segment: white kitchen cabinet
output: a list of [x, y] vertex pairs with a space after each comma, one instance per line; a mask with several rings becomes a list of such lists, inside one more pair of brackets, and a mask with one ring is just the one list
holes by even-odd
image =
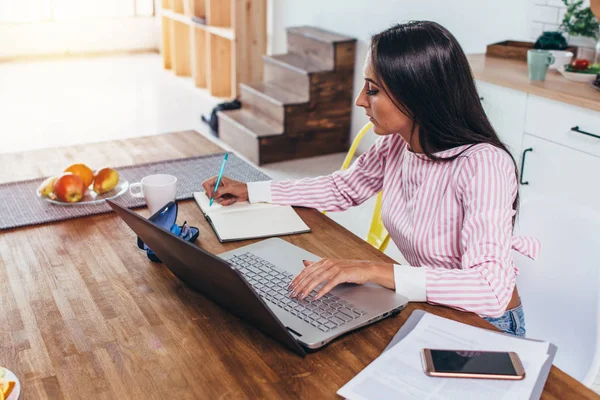
[[[536, 196], [562, 200], [573, 207], [585, 207], [600, 213], [600, 136], [600, 116], [600, 112], [580, 107], [477, 80], [476, 82], [484, 110], [501, 139], [508, 147], [517, 162], [522, 180], [528, 184], [520, 184], [521, 199]], [[521, 161], [525, 153], [525, 162]]]
[[587, 207], [600, 213], [600, 158], [593, 156], [581, 151], [569, 148], [525, 133], [523, 143], [523, 150], [533, 149], [525, 153], [525, 159], [521, 173], [521, 180], [528, 184], [521, 184], [519, 188], [522, 200], [532, 196], [540, 195], [552, 199], [564, 200], [573, 207]]
[[527, 93], [480, 81], [476, 81], [476, 83], [483, 107], [492, 125], [500, 138], [510, 150], [516, 160], [520, 159], [522, 141], [524, 129], [525, 114], [527, 107]]
[[528, 101], [525, 128], [525, 133], [533, 135], [595, 156], [600, 157], [600, 113], [595, 111], [536, 96], [530, 95]]

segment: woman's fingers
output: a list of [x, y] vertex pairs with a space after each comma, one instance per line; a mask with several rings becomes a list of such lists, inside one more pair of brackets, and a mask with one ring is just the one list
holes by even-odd
[[[224, 176], [221, 180], [219, 184], [219, 188], [215, 187], [213, 195], [216, 199], [216, 197], [221, 197], [226, 194], [232, 194], [230, 189], [231, 187], [232, 180]], [[216, 180], [213, 185], [216, 184]]]
[[215, 191], [214, 196], [217, 197], [222, 197], [226, 195], [229, 195], [237, 198], [238, 201], [244, 201], [248, 200], [247, 185], [244, 183], [233, 180], [228, 178], [226, 179], [224, 178], [219, 186]]
[[213, 198], [217, 203], [225, 206], [233, 204], [239, 201], [244, 201], [248, 200], [248, 192], [246, 184], [224, 176], [219, 183], [219, 188], [215, 187], [217, 179], [216, 176], [203, 181], [202, 185], [208, 198]]
[[[364, 283], [369, 280], [365, 266], [368, 266], [368, 262], [348, 260], [339, 260], [323, 259], [314, 263], [304, 261], [306, 268], [292, 280], [288, 288], [291, 290], [291, 297], [303, 300], [316, 290], [315, 294], [310, 300], [315, 300], [319, 299], [329, 292], [335, 287], [341, 283], [349, 282], [354, 283]], [[322, 287], [317, 290], [320, 285]]]
[[304, 266], [305, 264], [305, 269], [292, 280], [288, 286], [288, 288], [293, 290], [297, 288], [300, 282], [301, 282], [309, 276], [315, 271], [319, 269], [327, 261], [326, 259], [322, 259], [318, 261], [311, 263], [303, 259]]
[[202, 187], [204, 188], [206, 195], [209, 199], [212, 196], [214, 187], [215, 186], [217, 177], [216, 176], [206, 180], [202, 183]]
[[298, 274], [288, 285], [288, 289], [293, 289], [305, 276], [309, 267], [316, 263], [310, 263], [305, 260], [303, 260], [304, 265], [305, 269]]
[[347, 282], [347, 280], [342, 271], [339, 271], [341, 272], [337, 274], [331, 279], [318, 291], [313, 300], [317, 300], [319, 299], [332, 290], [333, 288], [342, 283]]
[[214, 176], [202, 182], [202, 186], [205, 190], [206, 194], [209, 198], [213, 196], [217, 197], [221, 197], [224, 193], [220, 193], [220, 188], [222, 192], [224, 186], [233, 182], [235, 182], [224, 176], [222, 178], [219, 184], [219, 188], [215, 187], [218, 176]]
[[322, 269], [317, 273], [312, 276], [310, 280], [306, 279], [303, 283], [302, 288], [298, 288], [298, 293], [297, 297], [301, 300], [305, 299], [313, 290], [321, 284], [326, 282], [330, 282], [333, 278], [339, 275], [340, 271], [338, 268], [332, 267], [327, 269]]
[[228, 206], [233, 204], [238, 200], [234, 197], [229, 197], [225, 198], [222, 197], [214, 199], [221, 205], [226, 206]]
[[314, 263], [303, 271], [302, 276], [298, 276], [299, 279], [291, 289], [293, 293], [292, 297], [301, 297], [301, 294], [310, 294], [309, 285], [312, 289], [322, 282], [322, 276], [333, 267], [336, 264], [330, 260], [324, 259], [316, 263]]

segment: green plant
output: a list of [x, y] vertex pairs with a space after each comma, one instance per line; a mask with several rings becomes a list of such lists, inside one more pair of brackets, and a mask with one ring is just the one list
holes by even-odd
[[558, 50], [562, 50], [567, 49], [568, 45], [567, 41], [561, 32], [547, 31], [542, 33], [538, 38], [534, 44], [534, 49]]
[[597, 40], [599, 33], [599, 23], [589, 7], [583, 7], [583, 0], [563, 0], [563, 2], [567, 8], [562, 22], [560, 26], [560, 29], [573, 36], [580, 36], [593, 38]]

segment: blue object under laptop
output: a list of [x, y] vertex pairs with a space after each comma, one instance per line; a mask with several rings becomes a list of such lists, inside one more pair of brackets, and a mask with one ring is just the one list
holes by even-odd
[[[178, 205], [174, 202], [170, 202], [150, 217], [149, 220], [155, 224], [165, 229], [169, 230], [174, 234], [189, 242], [193, 242], [199, 237], [199, 228], [188, 226], [186, 222], [181, 226], [177, 225], [176, 221], [178, 212]], [[157, 262], [161, 262], [160, 260], [144, 242], [138, 236], [137, 241], [138, 247], [143, 250], [146, 250], [148, 258], [152, 261]]]

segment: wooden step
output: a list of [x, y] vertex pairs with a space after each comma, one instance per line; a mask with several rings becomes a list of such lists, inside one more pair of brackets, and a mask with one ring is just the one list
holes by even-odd
[[[219, 121], [219, 138], [226, 142], [251, 161], [259, 165], [275, 162], [347, 151], [349, 142], [349, 132], [347, 128], [324, 129], [320, 128], [294, 136], [273, 133], [265, 134], [268, 130], [266, 126], [274, 127], [268, 120], [247, 110], [242, 110], [223, 111], [218, 113]], [[249, 125], [256, 130], [250, 129]], [[262, 128], [262, 132], [257, 131]]]
[[324, 70], [320, 65], [307, 58], [303, 58], [296, 54], [289, 53], [279, 55], [263, 56], [264, 64], [264, 82], [274, 84], [284, 88], [288, 91], [305, 98], [309, 98], [310, 82], [310, 75]]
[[247, 84], [241, 83], [240, 88], [241, 93], [240, 96], [243, 107], [264, 115], [283, 126], [286, 106], [302, 104], [308, 102], [308, 97], [298, 95], [272, 83], [265, 83]]
[[218, 112], [219, 126], [219, 137], [252, 161], [259, 164], [259, 153], [258, 142], [260, 138], [275, 136], [283, 134], [283, 127], [279, 124], [270, 120], [262, 115], [242, 108], [237, 110], [223, 111]]
[[287, 34], [288, 52], [299, 55], [302, 59], [307, 59], [325, 70], [337, 70], [350, 68], [354, 68], [354, 52], [356, 39], [317, 28], [308, 26], [302, 26], [298, 27], [292, 27], [287, 29]]
[[280, 54], [268, 56], [263, 56], [263, 60], [279, 65], [284, 68], [292, 70], [300, 74], [309, 74], [313, 73], [330, 71], [333, 69], [327, 69], [322, 67], [319, 62], [314, 61], [301, 55], [293, 53], [287, 53], [285, 54]]
[[250, 134], [256, 137], [265, 137], [283, 134], [283, 127], [279, 124], [269, 119], [264, 116], [242, 108], [241, 109], [226, 111], [220, 111], [219, 116], [223, 115], [225, 118], [229, 118], [235, 123], [248, 130]]
[[278, 136], [264, 137], [259, 139], [259, 165], [269, 163], [316, 156], [341, 152], [347, 152], [349, 144], [349, 133], [348, 129], [337, 129], [323, 129], [307, 132], [297, 136], [280, 135]]
[[357, 40], [355, 38], [348, 36], [329, 31], [319, 28], [311, 26], [300, 26], [296, 27], [291, 27], [287, 28], [287, 33], [295, 35], [302, 35], [317, 41], [333, 44], [341, 42], [354, 42]]

